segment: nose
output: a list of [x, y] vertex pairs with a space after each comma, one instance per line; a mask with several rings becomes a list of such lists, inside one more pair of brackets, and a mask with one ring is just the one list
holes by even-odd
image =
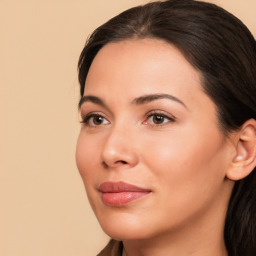
[[109, 132], [106, 138], [105, 143], [103, 147], [102, 154], [102, 162], [105, 168], [123, 168], [121, 167], [131, 168], [137, 165], [138, 161], [138, 156], [136, 152], [136, 144], [134, 140], [134, 135], [132, 131], [122, 126], [120, 127], [113, 127]]

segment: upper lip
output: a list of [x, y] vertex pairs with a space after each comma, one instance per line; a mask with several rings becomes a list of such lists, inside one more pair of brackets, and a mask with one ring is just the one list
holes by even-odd
[[135, 185], [130, 184], [123, 182], [105, 182], [101, 184], [100, 183], [99, 190], [100, 192], [105, 193], [110, 193], [127, 192], [150, 192], [151, 190], [139, 187]]

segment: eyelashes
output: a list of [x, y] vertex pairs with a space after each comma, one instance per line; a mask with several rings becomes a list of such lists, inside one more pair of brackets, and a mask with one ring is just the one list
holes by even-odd
[[86, 126], [91, 127], [105, 125], [110, 123], [104, 116], [98, 113], [88, 113], [90, 114], [86, 115], [80, 123], [84, 124]]
[[165, 112], [161, 111], [149, 111], [146, 116], [146, 120], [142, 123], [156, 126], [158, 126], [164, 125], [171, 122], [175, 122], [176, 118], [177, 117], [172, 116], [168, 114], [168, 116]]
[[[163, 111], [157, 110], [153, 110], [155, 111], [150, 111], [147, 113], [145, 118], [141, 123], [145, 125], [148, 125], [157, 127], [167, 125], [168, 123], [172, 123], [176, 121], [176, 117], [172, 115], [168, 114]], [[110, 124], [112, 123], [102, 114], [97, 112], [93, 112], [86, 115], [85, 116], [80, 123], [84, 124], [84, 126], [94, 128], [99, 127]]]

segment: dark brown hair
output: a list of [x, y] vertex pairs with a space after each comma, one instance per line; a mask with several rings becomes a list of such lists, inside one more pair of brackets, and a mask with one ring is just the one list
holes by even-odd
[[[200, 71], [203, 77], [203, 88], [217, 106], [218, 118], [221, 129], [226, 134], [239, 128], [246, 121], [251, 118], [256, 119], [256, 42], [249, 30], [239, 19], [223, 9], [213, 4], [191, 0], [168, 0], [164, 1], [154, 2], [145, 5], [132, 8], [113, 18], [95, 30], [86, 43], [80, 57], [78, 66], [81, 97], [83, 96], [86, 78], [91, 64], [98, 51], [105, 45], [111, 42], [134, 38], [154, 38], [163, 40], [177, 47], [194, 68]], [[235, 182], [227, 213], [224, 237], [229, 256], [253, 256], [256, 252], [256, 174], [255, 170], [245, 179]]]

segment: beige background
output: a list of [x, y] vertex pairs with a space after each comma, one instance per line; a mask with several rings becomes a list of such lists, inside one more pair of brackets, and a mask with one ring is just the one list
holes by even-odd
[[[83, 185], [75, 166], [75, 147], [76, 139], [79, 129], [77, 109], [78, 93], [78, 85], [76, 75], [76, 66], [78, 57], [87, 36], [94, 28], [114, 15], [127, 8], [147, 1], [143, 0], [11, 0], [0, 0], [0, 139], [0, 256], [93, 256], [103, 247], [107, 238], [100, 229], [87, 202]], [[255, 0], [223, 0], [211, 2], [218, 3], [240, 17], [256, 35], [256, 25], [255, 16], [256, 4]]]

